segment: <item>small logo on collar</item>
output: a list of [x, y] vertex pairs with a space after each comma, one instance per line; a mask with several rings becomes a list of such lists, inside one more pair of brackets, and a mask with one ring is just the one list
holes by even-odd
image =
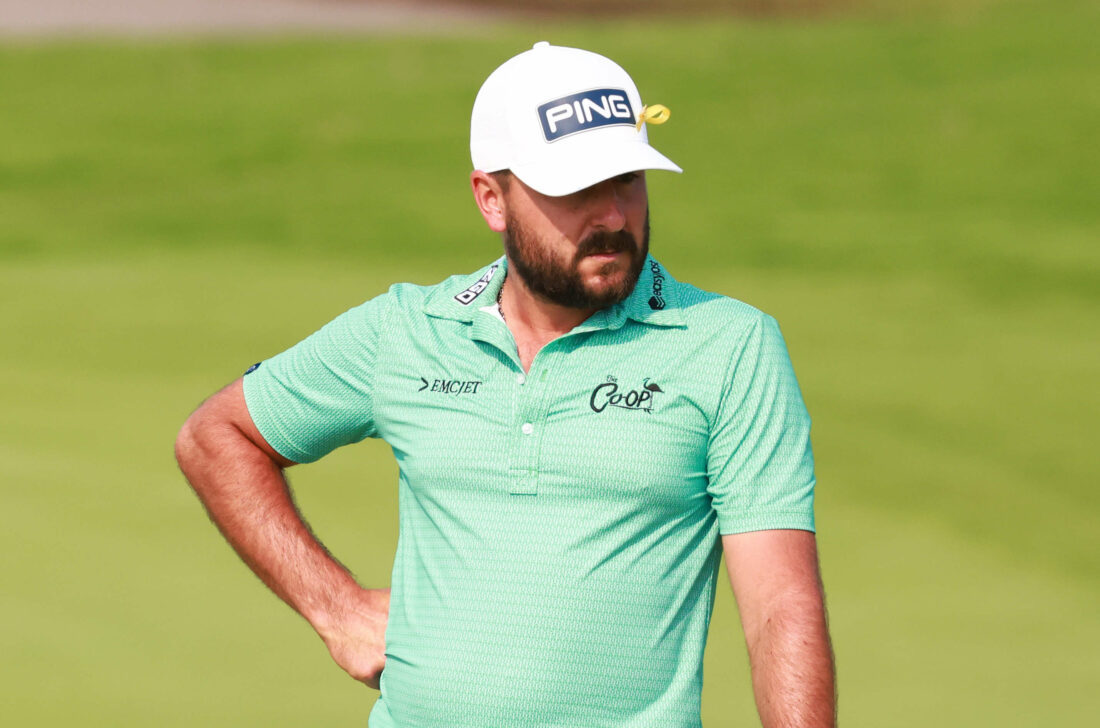
[[484, 275], [469, 287], [455, 296], [455, 300], [464, 305], [469, 305], [487, 288], [500, 264], [494, 263]]
[[666, 303], [662, 293], [665, 278], [659, 266], [656, 262], [651, 260], [650, 265], [653, 278], [652, 285], [652, 295], [648, 302], [652, 310], [661, 310], [665, 308]]

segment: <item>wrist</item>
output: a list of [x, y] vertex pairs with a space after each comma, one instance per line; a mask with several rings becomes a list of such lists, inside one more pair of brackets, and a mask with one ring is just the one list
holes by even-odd
[[303, 615], [322, 639], [327, 643], [337, 642], [359, 631], [363, 622], [385, 621], [388, 615], [388, 590], [377, 590], [367, 589], [353, 583], [350, 587], [329, 599], [327, 604], [308, 611], [303, 611]]

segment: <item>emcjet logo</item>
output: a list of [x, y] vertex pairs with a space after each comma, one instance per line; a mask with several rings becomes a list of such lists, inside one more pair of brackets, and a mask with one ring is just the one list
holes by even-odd
[[464, 305], [468, 305], [474, 301], [488, 286], [493, 277], [499, 264], [493, 264], [485, 274], [472, 285], [453, 298]]
[[454, 395], [473, 394], [477, 394], [479, 386], [484, 383], [481, 381], [440, 379], [434, 379], [430, 381], [420, 375], [420, 380], [422, 384], [417, 392], [429, 391], [435, 393]]
[[572, 134], [610, 125], [621, 125], [634, 126], [636, 119], [626, 92], [620, 89], [603, 88], [591, 90], [553, 100], [538, 106], [538, 114], [546, 141], [551, 142]]

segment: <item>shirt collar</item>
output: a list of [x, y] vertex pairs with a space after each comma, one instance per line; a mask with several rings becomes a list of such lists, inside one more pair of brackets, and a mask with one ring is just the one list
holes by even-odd
[[471, 274], [452, 277], [435, 287], [425, 300], [423, 310], [427, 315], [471, 323], [480, 312], [478, 309], [495, 301], [506, 275], [506, 257], [502, 257]]
[[647, 257], [637, 283], [631, 294], [622, 304], [626, 316], [639, 322], [658, 326], [685, 327], [679, 294], [679, 285], [661, 264], [651, 256]]
[[[653, 257], [648, 255], [636, 286], [626, 300], [597, 312], [579, 326], [577, 330], [620, 329], [628, 318], [649, 325], [684, 327], [678, 292], [678, 284]], [[436, 317], [471, 323], [476, 315], [482, 314], [480, 308], [495, 301], [505, 279], [507, 271], [507, 259], [503, 256], [492, 263], [468, 275], [451, 277], [435, 288], [426, 299], [422, 309], [426, 314]]]

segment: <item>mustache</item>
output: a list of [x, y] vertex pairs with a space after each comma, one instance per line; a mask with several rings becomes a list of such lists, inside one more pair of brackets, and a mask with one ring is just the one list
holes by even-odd
[[587, 256], [595, 254], [624, 252], [633, 253], [637, 250], [638, 244], [633, 235], [625, 230], [615, 232], [605, 231], [597, 232], [587, 237], [578, 244], [576, 255], [578, 261]]

